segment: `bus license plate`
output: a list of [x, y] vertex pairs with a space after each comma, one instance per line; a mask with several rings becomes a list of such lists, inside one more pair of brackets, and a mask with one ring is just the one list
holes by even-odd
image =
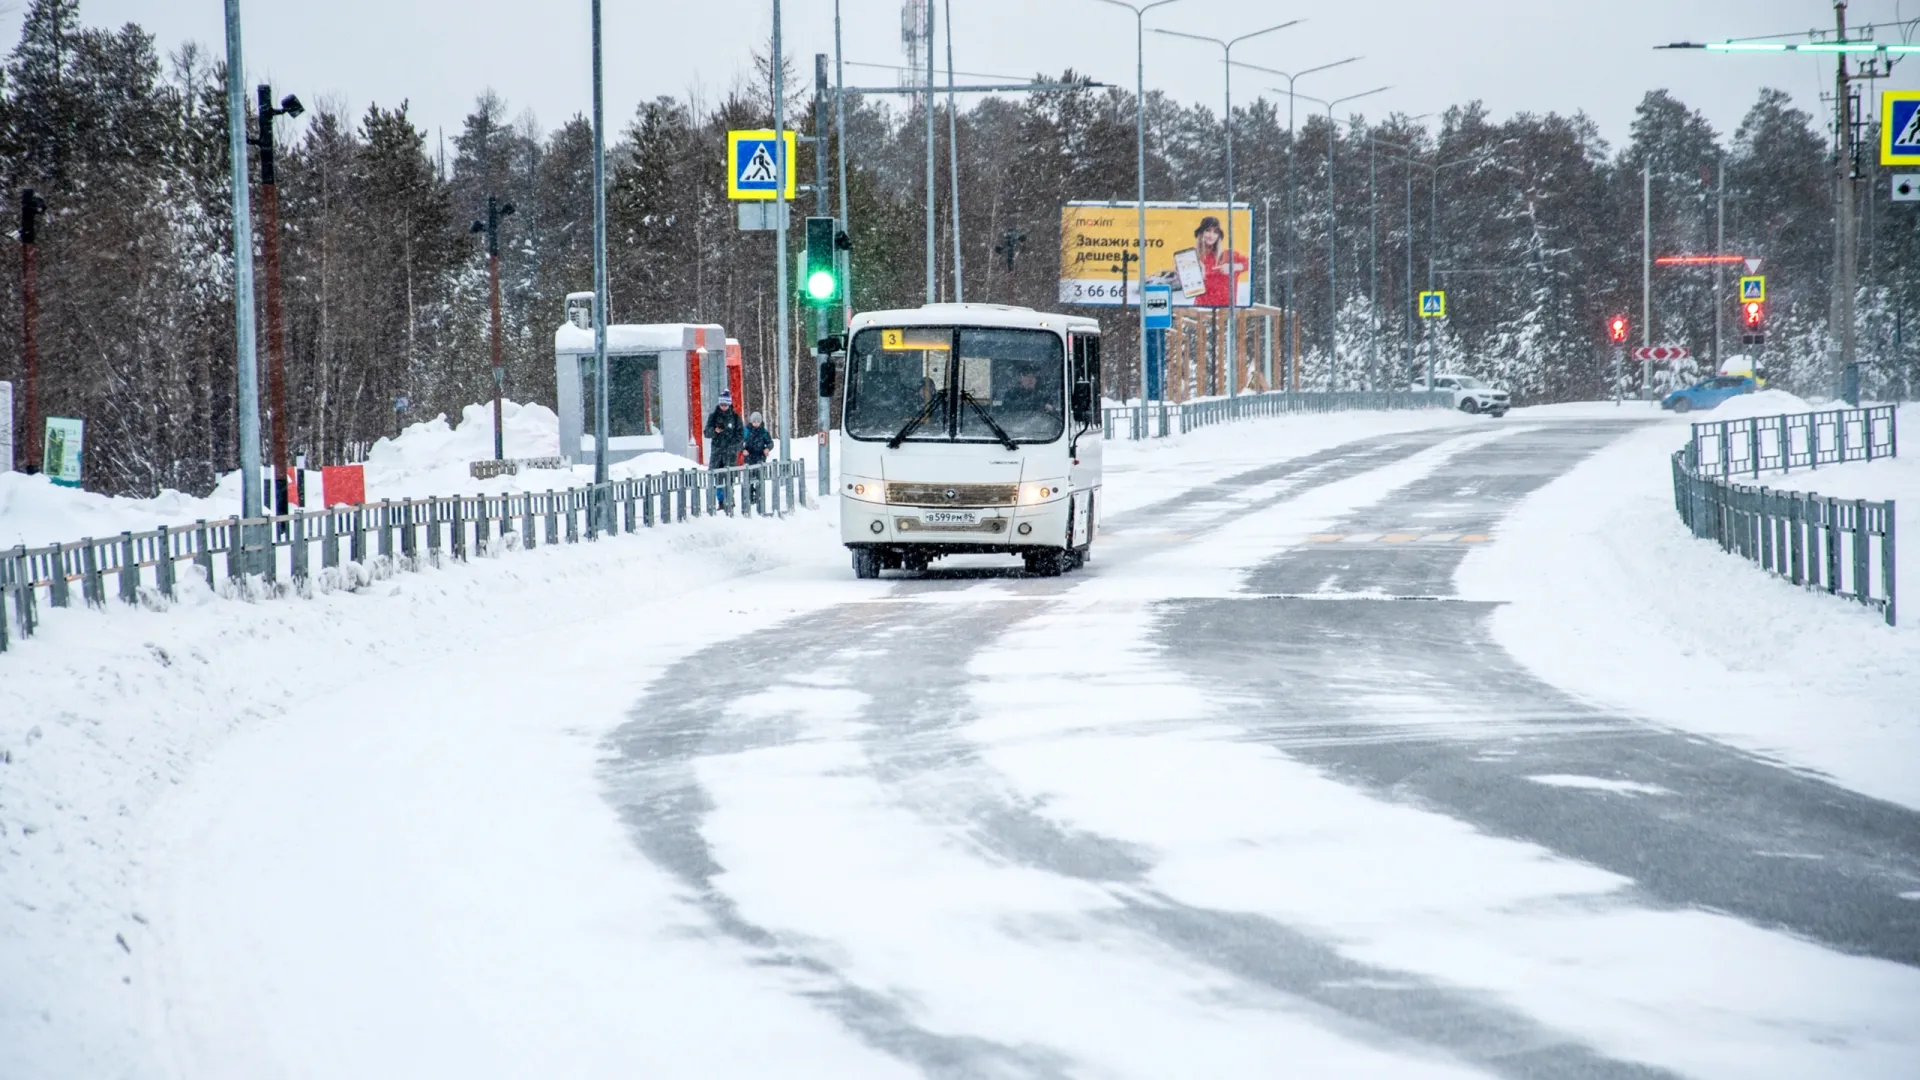
[[975, 525], [979, 523], [979, 515], [977, 511], [944, 510], [927, 510], [922, 513], [922, 523], [929, 526], [948, 526]]

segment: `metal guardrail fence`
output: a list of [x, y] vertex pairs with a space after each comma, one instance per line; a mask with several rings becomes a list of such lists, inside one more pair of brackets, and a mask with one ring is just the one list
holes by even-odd
[[1816, 468], [1821, 465], [1897, 456], [1897, 425], [1894, 405], [1693, 423], [1689, 451], [1694, 469], [1702, 475], [1716, 473], [1724, 478], [1739, 474], [1756, 476], [1768, 469]]
[[[1895, 501], [1850, 500], [1741, 484], [1723, 478], [1729, 467], [1728, 440], [1737, 434], [1750, 447], [1763, 446], [1759, 433], [1777, 432], [1783, 453], [1751, 453], [1743, 462], [1785, 460], [1804, 465], [1893, 455], [1897, 447], [1891, 406], [1803, 415], [1824, 419], [1796, 425], [1794, 414], [1754, 419], [1781, 423], [1737, 427], [1745, 421], [1694, 425], [1695, 440], [1671, 456], [1676, 511], [1696, 537], [1714, 540], [1725, 551], [1739, 555], [1794, 584], [1848, 598], [1882, 612], [1889, 627], [1897, 620]], [[1828, 433], [1861, 432], [1849, 457], [1846, 437], [1835, 434], [1830, 458], [1819, 440], [1823, 422]], [[1718, 428], [1707, 439], [1720, 453], [1703, 468], [1700, 463], [1701, 428]], [[1796, 430], [1810, 433], [1797, 457], [1791, 436]], [[1886, 441], [1875, 442], [1872, 432], [1884, 424]], [[1789, 465], [1767, 464], [1763, 468], [1785, 468]]]
[[1452, 409], [1453, 396], [1447, 391], [1370, 391], [1294, 393], [1275, 391], [1181, 402], [1157, 402], [1144, 405], [1110, 406], [1103, 408], [1103, 436], [1108, 439], [1122, 438], [1132, 440], [1167, 437], [1210, 425], [1245, 419], [1291, 414], [1371, 410]]
[[44, 589], [51, 607], [70, 607], [76, 582], [84, 604], [104, 607], [110, 586], [125, 603], [139, 604], [146, 588], [169, 600], [175, 598], [182, 562], [214, 587], [219, 580], [215, 557], [222, 556], [226, 578], [309, 581], [316, 543], [322, 571], [342, 567], [342, 545], [348, 565], [380, 561], [408, 570], [516, 545], [523, 547], [597, 539], [601, 528], [593, 510], [598, 496], [605, 499], [611, 532], [629, 532], [706, 515], [783, 516], [806, 503], [806, 462], [795, 460], [718, 470], [692, 469], [555, 491], [394, 500], [247, 519], [233, 518], [29, 549], [22, 545], [0, 553], [0, 653], [9, 647], [8, 613], [19, 636], [31, 636], [38, 620], [38, 593]]

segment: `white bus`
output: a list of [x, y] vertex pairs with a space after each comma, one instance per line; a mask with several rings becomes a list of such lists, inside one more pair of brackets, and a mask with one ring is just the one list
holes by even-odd
[[1102, 452], [1099, 325], [1088, 318], [989, 304], [934, 304], [915, 309], [862, 313], [853, 319], [846, 344], [841, 462], [841, 526], [857, 577], [873, 578], [886, 568], [922, 571], [935, 558], [956, 554], [1019, 554], [1030, 573], [1053, 576], [1083, 564], [1095, 535]]

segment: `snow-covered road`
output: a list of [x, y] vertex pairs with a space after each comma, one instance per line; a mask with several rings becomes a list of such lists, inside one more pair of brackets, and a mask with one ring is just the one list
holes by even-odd
[[1499, 581], [1458, 571], [1502, 541], [1506, 518], [1535, 493], [1635, 432], [1638, 421], [1515, 414], [1503, 423], [1412, 422], [1264, 448], [1255, 424], [1170, 468], [1113, 468], [1114, 507], [1090, 566], [1062, 579], [1027, 579], [995, 560], [953, 560], [920, 577], [855, 582], [830, 529], [784, 523], [792, 550], [760, 572], [429, 648], [345, 694], [317, 695], [217, 743], [153, 812], [129, 977], [144, 1016], [116, 1073], [191, 1077], [1272, 1077], [1915, 1077], [1920, 1045], [1920, 812], [1557, 688], [1514, 659], [1495, 634]]

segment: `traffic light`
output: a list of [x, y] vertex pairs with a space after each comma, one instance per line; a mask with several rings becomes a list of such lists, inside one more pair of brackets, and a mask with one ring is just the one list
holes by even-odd
[[1765, 343], [1764, 318], [1764, 301], [1749, 300], [1742, 303], [1743, 334], [1742, 343], [1748, 345], [1758, 345]]
[[1608, 332], [1610, 341], [1617, 344], [1626, 342], [1628, 336], [1629, 326], [1627, 318], [1623, 315], [1615, 315], [1608, 320]]
[[839, 305], [842, 297], [842, 286], [836, 263], [836, 220], [828, 216], [813, 216], [806, 219], [806, 249], [802, 284], [803, 300], [811, 306], [828, 307]]

